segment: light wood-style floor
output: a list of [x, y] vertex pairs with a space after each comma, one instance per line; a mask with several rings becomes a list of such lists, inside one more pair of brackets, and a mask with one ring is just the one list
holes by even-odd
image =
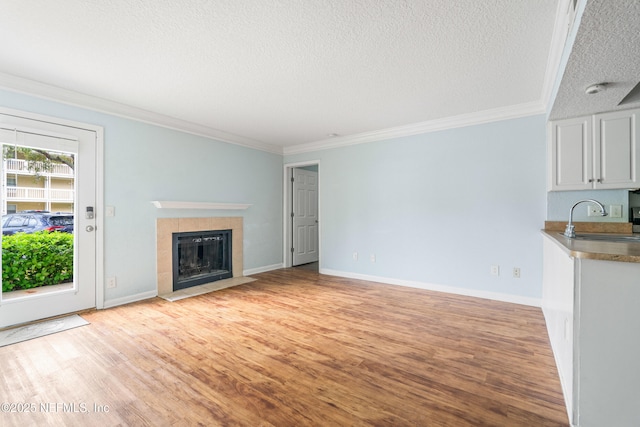
[[[332, 277], [301, 269], [286, 269], [255, 275], [256, 282], [176, 302], [156, 299], [84, 314], [90, 325], [6, 347], [0, 348], [0, 401], [3, 405], [2, 426], [56, 425], [73, 426], [170, 426], [177, 425], [229, 426], [568, 426], [559, 381], [540, 309], [480, 299]], [[13, 411], [30, 406], [31, 413], [8, 413], [6, 403], [15, 403]]]

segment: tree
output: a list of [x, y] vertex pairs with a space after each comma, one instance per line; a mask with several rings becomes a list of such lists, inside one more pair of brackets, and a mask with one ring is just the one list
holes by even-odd
[[35, 173], [36, 177], [40, 177], [40, 174], [44, 172], [52, 172], [54, 164], [63, 164], [69, 166], [73, 171], [74, 167], [74, 156], [62, 153], [47, 151], [46, 150], [17, 146], [5, 145], [3, 152], [4, 158], [17, 158], [24, 159], [27, 163], [27, 169], [31, 172]]

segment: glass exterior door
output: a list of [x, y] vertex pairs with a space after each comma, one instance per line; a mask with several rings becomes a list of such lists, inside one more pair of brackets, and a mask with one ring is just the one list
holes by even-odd
[[2, 175], [2, 291], [0, 295], [0, 327], [4, 327], [96, 307], [96, 244], [95, 221], [96, 181], [96, 135], [94, 131], [56, 124], [40, 120], [0, 114], [0, 142], [3, 148]]

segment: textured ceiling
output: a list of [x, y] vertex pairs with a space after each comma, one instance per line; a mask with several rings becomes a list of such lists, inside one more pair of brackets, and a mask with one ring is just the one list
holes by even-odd
[[[601, 112], [640, 107], [640, 101], [621, 103], [627, 95], [640, 81], [640, 1], [589, 0], [586, 5], [577, 34], [550, 116], [551, 120], [587, 115]], [[585, 89], [590, 85], [607, 81], [606, 90], [593, 95], [585, 95]]]
[[129, 106], [225, 132], [234, 138], [285, 147], [325, 140], [329, 134], [353, 135], [499, 108], [541, 102], [558, 0], [230, 0], [0, 0], [0, 72]]

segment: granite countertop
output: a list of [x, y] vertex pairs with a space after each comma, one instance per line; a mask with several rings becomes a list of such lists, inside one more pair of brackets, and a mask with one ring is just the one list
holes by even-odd
[[[562, 234], [562, 230], [558, 230], [557, 227], [552, 227], [546, 226], [542, 233], [547, 236], [561, 247], [569, 256], [577, 258], [612, 261], [640, 263], [640, 242], [613, 242], [590, 240], [577, 240], [566, 237]], [[632, 235], [631, 231], [625, 232], [607, 230], [603, 233], [608, 234]], [[580, 234], [598, 234], [590, 229], [589, 232], [579, 230], [576, 222], [576, 228]]]

